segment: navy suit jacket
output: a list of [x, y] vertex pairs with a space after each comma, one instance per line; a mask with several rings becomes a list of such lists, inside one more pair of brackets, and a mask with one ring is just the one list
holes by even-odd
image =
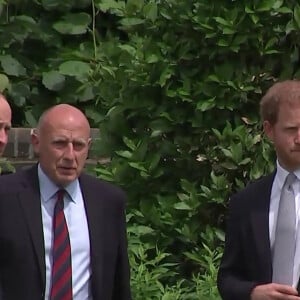
[[269, 210], [271, 191], [275, 173], [249, 184], [246, 188], [236, 194], [230, 199], [229, 206], [229, 215], [226, 230], [225, 248], [218, 274], [218, 286], [221, 297], [225, 300], [250, 300], [250, 295], [252, 290], [256, 285], [270, 283], [272, 280], [272, 261], [269, 234]]
[[[45, 283], [45, 255], [39, 187], [37, 171], [37, 167], [35, 166], [27, 170], [19, 171], [13, 174], [0, 177], [0, 284], [2, 288], [4, 300], [39, 300], [44, 299]], [[89, 231], [91, 258], [91, 268], [92, 272], [91, 285], [93, 300], [131, 300], [129, 281], [129, 266], [128, 261], [125, 216], [125, 195], [122, 190], [110, 184], [86, 174], [82, 174], [79, 179], [85, 205]]]

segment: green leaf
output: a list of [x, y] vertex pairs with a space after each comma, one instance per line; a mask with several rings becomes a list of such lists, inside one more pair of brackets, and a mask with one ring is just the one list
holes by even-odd
[[66, 1], [56, 0], [41, 0], [42, 4], [45, 9], [55, 9], [61, 7], [63, 3], [67, 2]]
[[186, 194], [182, 193], [177, 193], [177, 197], [178, 197], [180, 201], [184, 202], [189, 200], [190, 198], [190, 196]]
[[273, 9], [279, 10], [277, 9], [281, 8], [282, 4], [283, 6], [284, 0], [276, 0], [273, 6]]
[[132, 152], [128, 151], [115, 151], [115, 153], [124, 158], [128, 159], [132, 157]]
[[153, 54], [152, 54], [148, 56], [147, 55], [146, 62], [150, 64], [159, 62], [159, 57], [157, 55]]
[[183, 202], [179, 202], [179, 203], [174, 204], [174, 208], [178, 210], [192, 210], [192, 209], [187, 203]]
[[48, 90], [58, 91], [62, 89], [64, 85], [65, 81], [65, 76], [56, 71], [51, 71], [49, 72], [43, 72], [42, 75], [42, 82], [46, 88], [50, 89]]
[[26, 75], [26, 69], [21, 65], [22, 64], [10, 55], [2, 55], [0, 58], [1, 64], [3, 69], [6, 74], [14, 76], [21, 76]]
[[214, 17], [215, 21], [220, 24], [222, 25], [231, 27], [232, 26], [231, 23], [223, 18], [219, 17]]
[[152, 20], [150, 21], [155, 22], [157, 18], [158, 14], [158, 11], [157, 4], [152, 2], [148, 2], [144, 7], [143, 10], [146, 18]]
[[249, 158], [250, 157], [246, 158], [239, 162], [239, 165], [248, 165], [246, 164], [251, 163], [251, 159]]
[[159, 153], [155, 153], [152, 158], [151, 161], [149, 168], [150, 171], [153, 171], [158, 165], [161, 159], [161, 155]]
[[36, 22], [31, 16], [25, 15], [18, 15], [20, 16], [15, 16], [14, 19], [15, 20], [23, 21], [24, 24], [29, 23], [27, 24], [35, 25], [36, 23]]
[[254, 10], [248, 6], [246, 4], [245, 11], [247, 14], [253, 14], [254, 12]]
[[136, 50], [133, 46], [129, 45], [125, 45], [127, 44], [123, 45], [119, 45], [118, 47], [123, 50], [125, 51], [132, 56], [134, 56], [136, 54]]
[[258, 23], [259, 19], [259, 17], [257, 15], [253, 14], [251, 14], [250, 17], [253, 23], [256, 24]]
[[31, 126], [29, 127], [35, 128], [37, 124], [37, 120], [33, 115], [31, 110], [26, 110], [25, 112], [25, 116], [27, 123]]
[[6, 89], [7, 89], [9, 85], [9, 81], [8, 77], [4, 74], [1, 74], [0, 72], [0, 92], [2, 92]]
[[215, 98], [217, 97], [214, 97], [206, 100], [202, 100], [197, 103], [196, 109], [201, 111], [203, 112], [209, 110], [214, 107], [215, 107], [216, 103], [215, 102]]
[[151, 227], [147, 226], [139, 225], [137, 226], [135, 226], [134, 229], [135, 233], [139, 235], [141, 235], [150, 234], [154, 232], [154, 231]]
[[145, 168], [141, 162], [130, 162], [128, 163], [132, 168], [145, 172], [147, 172], [146, 168]]
[[293, 13], [293, 10], [287, 7], [282, 7], [277, 10], [279, 13], [286, 14]]
[[57, 22], [53, 24], [53, 28], [59, 32], [63, 34], [67, 34], [76, 35], [87, 33], [88, 27], [91, 21], [91, 18], [89, 14], [85, 13], [78, 13], [76, 14], [68, 14], [64, 16], [62, 21]]
[[144, 4], [144, 0], [127, 0], [126, 7], [126, 12], [129, 14], [134, 14], [140, 12], [140, 11], [142, 8]]
[[123, 141], [127, 147], [133, 151], [135, 151], [137, 147], [134, 142], [134, 141], [130, 139], [125, 136], [123, 137]]
[[232, 35], [236, 33], [236, 30], [235, 29], [227, 28], [226, 27], [222, 29], [223, 34], [230, 35]]
[[274, 7], [275, 9], [277, 5], [278, 6], [277, 0], [260, 0], [259, 3], [259, 4], [256, 8], [256, 10], [261, 12], [265, 11], [269, 11], [273, 9]]
[[110, 170], [108, 170], [102, 167], [97, 167], [96, 166], [95, 171], [107, 176], [111, 176], [112, 177], [113, 175]]
[[170, 79], [173, 73], [173, 69], [172, 71], [169, 67], [166, 67], [161, 74], [159, 79], [159, 83], [161, 87], [165, 86], [167, 81], [169, 80], [167, 79]]
[[19, 107], [23, 107], [24, 106], [26, 102], [26, 98], [27, 98], [31, 95], [30, 88], [28, 84], [23, 82], [18, 82], [20, 83], [12, 83], [11, 85], [11, 89], [10, 94], [14, 101], [15, 105]]
[[87, 63], [80, 61], [66, 61], [59, 66], [59, 72], [64, 75], [73, 76], [77, 78], [86, 78], [88, 75], [90, 71], [90, 65]]
[[299, 29], [300, 27], [300, 7], [299, 5], [295, 5], [294, 12], [294, 19], [298, 27]]
[[101, 11], [105, 13], [109, 11], [116, 11], [120, 12], [125, 10], [125, 1], [120, 1], [108, 0], [104, 0], [99, 3], [96, 2], [95, 4], [97, 8], [98, 7]]
[[233, 158], [233, 154], [232, 151], [228, 150], [229, 149], [222, 148], [221, 150], [225, 156], [229, 158]]
[[120, 20], [120, 24], [126, 27], [130, 27], [142, 24], [146, 21], [145, 20], [140, 18], [136, 18], [132, 17], [133, 18], [124, 18]]
[[237, 170], [238, 168], [238, 166], [232, 162], [226, 161], [228, 162], [223, 162], [219, 165], [225, 169], [230, 170]]

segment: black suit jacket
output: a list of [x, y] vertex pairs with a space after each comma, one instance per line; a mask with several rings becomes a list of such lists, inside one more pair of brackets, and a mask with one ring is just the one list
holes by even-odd
[[[0, 177], [0, 282], [5, 300], [37, 300], [44, 299], [45, 281], [45, 254], [41, 212], [40, 195], [36, 166], [27, 170], [19, 171], [14, 174]], [[119, 188], [88, 175], [84, 174], [79, 178], [84, 200], [90, 237], [91, 261], [92, 276], [91, 281], [93, 300], [126, 300], [131, 299], [129, 283], [129, 271], [125, 219], [125, 195]]]
[[270, 242], [269, 235], [269, 208], [272, 185], [274, 179], [275, 173], [249, 184], [246, 188], [235, 195], [230, 199], [229, 208], [229, 214], [226, 231], [225, 247], [218, 275], [218, 286], [221, 297], [225, 300], [248, 300], [252, 290], [256, 285], [270, 283], [272, 280], [272, 263]]

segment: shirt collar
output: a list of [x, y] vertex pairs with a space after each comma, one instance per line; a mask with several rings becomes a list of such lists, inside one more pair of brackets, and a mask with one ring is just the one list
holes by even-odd
[[[290, 172], [289, 172], [282, 167], [277, 160], [276, 165], [277, 163], [277, 169], [276, 174], [278, 185], [279, 188], [282, 189], [284, 183], [286, 178]], [[300, 178], [300, 169], [298, 169], [293, 172], [296, 176], [299, 180]]]
[[[42, 169], [39, 163], [38, 166], [38, 177], [40, 189], [41, 196], [42, 200], [46, 202], [50, 200], [56, 193], [60, 188], [48, 177]], [[76, 192], [78, 191], [79, 187], [79, 182], [77, 178], [65, 187], [64, 188], [72, 201], [76, 203]]]

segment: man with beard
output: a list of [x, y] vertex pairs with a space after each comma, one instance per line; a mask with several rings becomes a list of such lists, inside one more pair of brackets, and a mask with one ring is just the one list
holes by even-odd
[[289, 80], [281, 82], [275, 83], [267, 92], [260, 102], [260, 109], [263, 122], [264, 132], [273, 144], [276, 151], [277, 159], [276, 169], [274, 173], [253, 182], [244, 189], [231, 197], [229, 207], [229, 216], [226, 231], [225, 248], [218, 275], [218, 287], [223, 300], [268, 300], [276, 299], [295, 300], [300, 299], [297, 289], [299, 283], [300, 269], [300, 123], [300, 80]]

